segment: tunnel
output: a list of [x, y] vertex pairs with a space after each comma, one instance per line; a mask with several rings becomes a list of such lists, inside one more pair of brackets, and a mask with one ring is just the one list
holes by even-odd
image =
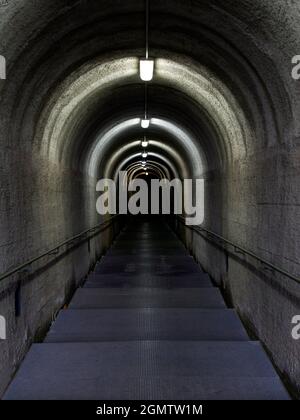
[[[114, 0], [7, 0], [0, 3], [0, 201], [0, 396], [4, 399], [178, 399], [300, 399], [300, 262], [299, 257], [300, 209], [300, 84], [295, 69], [300, 48], [300, 4], [296, 1], [266, 0]], [[131, 214], [118, 208], [114, 215], [96, 212], [100, 179], [118, 180], [124, 171], [132, 181], [143, 180], [148, 186], [152, 180], [204, 180], [203, 220], [195, 225], [186, 224], [186, 214], [175, 214], [173, 201], [171, 214]], [[154, 66], [151, 80], [142, 80], [140, 65], [144, 58]]]

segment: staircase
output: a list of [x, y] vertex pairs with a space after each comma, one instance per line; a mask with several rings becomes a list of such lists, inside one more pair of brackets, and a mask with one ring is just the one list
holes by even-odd
[[82, 288], [77, 290], [67, 310], [60, 311], [43, 344], [34, 344], [31, 348], [5, 395], [6, 400], [26, 399], [117, 400], [152, 400], [281, 399], [290, 399], [260, 343], [249, 339], [235, 311], [227, 308], [218, 288], [214, 287], [208, 275], [203, 272], [168, 226], [161, 221], [138, 219], [123, 230], [107, 254], [100, 260]]

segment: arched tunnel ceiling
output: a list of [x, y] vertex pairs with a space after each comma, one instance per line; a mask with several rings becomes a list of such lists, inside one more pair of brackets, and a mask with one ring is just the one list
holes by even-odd
[[[205, 110], [207, 119], [218, 134], [219, 140], [225, 150], [226, 158], [230, 160], [242, 157], [247, 153], [246, 142], [251, 143], [252, 135], [246, 120], [230, 92], [223, 86], [217, 86], [218, 81], [213, 79], [209, 74], [202, 76], [199, 69], [193, 72], [185, 63], [179, 63], [180, 57], [176, 57], [177, 61], [163, 58], [156, 60], [155, 73], [155, 82], [162, 86], [166, 85], [178, 90], [176, 106], [182, 108], [180, 91], [197, 103], [200, 111], [194, 118], [194, 124], [197, 128], [198, 136], [196, 141], [191, 139], [177, 121], [175, 115], [169, 117], [169, 121], [156, 118], [154, 125], [157, 130], [165, 131], [179, 141], [180, 145], [188, 149], [194, 175], [198, 176], [202, 174], [201, 159], [195, 143], [198, 143], [198, 150], [206, 144], [218, 140], [214, 138], [201, 142], [200, 134], [204, 131], [201, 125], [201, 109]], [[106, 63], [90, 68], [69, 85], [51, 108], [50, 113], [47, 109], [47, 124], [39, 129], [35, 140], [40, 142], [44, 152], [49, 154], [51, 160], [58, 160], [63, 153], [61, 148], [67, 148], [79, 131], [80, 124], [83, 128], [89, 120], [89, 109], [93, 110], [95, 101], [99, 101], [98, 96], [102, 95], [117, 85], [127, 85], [138, 80], [138, 59], [133, 57], [116, 60], [111, 60]], [[120, 123], [116, 117], [111, 119], [112, 128], [107, 139], [100, 130], [92, 143], [92, 148], [98, 148], [98, 158], [101, 157], [101, 143], [112, 139], [123, 130], [129, 127], [126, 122]], [[130, 111], [131, 99], [135, 105], [134, 96], [130, 96], [129, 89], [126, 111]], [[91, 164], [94, 171], [96, 170], [95, 154], [92, 153]], [[153, 112], [154, 117], [161, 114], [158, 106]], [[86, 143], [88, 140], [85, 136], [82, 140]], [[142, 112], [135, 117], [143, 116]], [[172, 144], [176, 149], [176, 141]], [[70, 149], [66, 155], [70, 157]], [[201, 70], [205, 75], [205, 68]], [[138, 125], [136, 118], [134, 125]], [[112, 154], [116, 151], [111, 149]]]
[[[155, 152], [167, 154], [171, 158], [176, 161], [177, 167], [181, 168], [181, 177], [187, 177], [193, 174], [201, 175], [203, 171], [200, 151], [197, 148], [196, 141], [183, 130], [179, 127], [167, 121], [159, 119], [151, 119], [151, 126], [158, 127], [158, 133], [162, 132], [165, 136], [160, 140], [151, 140], [147, 152], [151, 154]], [[140, 120], [136, 117], [135, 119], [127, 120], [119, 124], [108, 130], [105, 134], [101, 134], [96, 138], [95, 145], [91, 153], [91, 158], [87, 160], [90, 164], [91, 177], [97, 170], [97, 165], [103, 162], [104, 172], [104, 176], [108, 178], [108, 173], [125, 154], [132, 153], [132, 150], [140, 155], [142, 149], [140, 144], [142, 140], [129, 141], [132, 134], [141, 134], [140, 139], [143, 139], [140, 127]], [[149, 129], [148, 139], [152, 138], [153, 131]], [[110, 151], [115, 147], [113, 154]], [[126, 137], [120, 138], [120, 134]], [[181, 153], [178, 152], [178, 148]]]
[[156, 178], [163, 179], [170, 179], [176, 177], [175, 173], [171, 178], [170, 172], [167, 167], [162, 164], [161, 162], [152, 160], [149, 160], [147, 164], [147, 168], [145, 169], [141, 168], [140, 164], [138, 162], [134, 162], [129, 165], [125, 168], [127, 173], [128, 178], [128, 182], [132, 181], [134, 178], [139, 177], [143, 177], [148, 174], [151, 175], [155, 174]]
[[[172, 147], [176, 155], [184, 152], [185, 166], [176, 161], [179, 176], [199, 176], [205, 171], [226, 167], [230, 163], [251, 153], [258, 140], [262, 145], [282, 142], [285, 136], [281, 122], [291, 120], [289, 95], [283, 87], [286, 74], [281, 71], [282, 53], [278, 48], [282, 43], [276, 22], [283, 11], [270, 1], [263, 2], [246, 0], [238, 1], [161, 1], [151, 0], [150, 5], [150, 54], [155, 60], [155, 78], [150, 87], [150, 112], [155, 122], [149, 131], [149, 136], [156, 140], [156, 146], [164, 145], [161, 151], [171, 158], [168, 147]], [[52, 2], [42, 1], [12, 2], [3, 11], [3, 28], [12, 20], [20, 23], [20, 31], [10, 32], [2, 41], [2, 49], [8, 64], [8, 81], [3, 88], [8, 99], [6, 105], [8, 118], [13, 115], [13, 124], [8, 125], [7, 139], [13, 141], [32, 139], [36, 148], [51, 160], [73, 166], [95, 177], [101, 170], [102, 145], [109, 130], [113, 130], [109, 149], [104, 152], [114, 157], [129, 140], [142, 136], [142, 131], [138, 129], [126, 132], [128, 122], [143, 115], [143, 91], [138, 75], [138, 58], [144, 55], [144, 1], [102, 1], [100, 9], [98, 1], [75, 1], [69, 2], [58, 0]], [[276, 41], [266, 50], [264, 40], [267, 32], [275, 35]], [[294, 35], [290, 21], [289, 33], [285, 33], [285, 39]], [[223, 24], [219, 29], [214, 27], [221, 15]], [[250, 15], [255, 21], [255, 31], [251, 30]], [[274, 56], [280, 57], [273, 67]], [[264, 26], [259, 27], [262, 15]], [[126, 157], [119, 155], [120, 162]], [[20, 131], [24, 139], [19, 138]]]
[[[160, 173], [160, 175], [165, 175], [162, 177], [168, 179], [175, 178], [180, 178], [180, 175], [176, 166], [172, 161], [163, 155], [159, 153], [153, 153], [153, 152], [149, 154], [146, 166], [152, 168], [152, 169], [156, 168]], [[131, 154], [124, 159], [115, 170], [113, 168], [111, 173], [116, 175], [114, 177], [108, 174], [106, 178], [115, 178], [115, 181], [117, 181], [117, 177], [120, 171], [128, 171], [128, 174], [130, 174], [131, 168], [141, 169], [141, 162], [143, 161], [139, 152], [135, 154]], [[144, 169], [140, 171], [145, 172]]]

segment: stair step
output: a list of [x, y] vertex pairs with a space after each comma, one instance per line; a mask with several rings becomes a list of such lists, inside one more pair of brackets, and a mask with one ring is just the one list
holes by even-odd
[[186, 249], [182, 247], [178, 248], [174, 247], [165, 248], [159, 247], [140, 247], [136, 245], [135, 247], [128, 249], [128, 247], [124, 247], [116, 246], [108, 250], [105, 256], [121, 256], [125, 253], [128, 255], [142, 255], [165, 256], [189, 256], [189, 255]]
[[94, 289], [88, 288], [82, 288], [77, 290], [69, 306], [72, 309], [115, 308], [177, 308], [226, 308], [225, 304], [220, 292], [217, 288], [200, 288], [178, 289], [168, 289], [170, 290], [151, 288], [122, 289], [114, 288], [110, 289], [106, 288], [105, 289], [99, 288]]
[[123, 341], [154, 340], [185, 340], [190, 341], [194, 340], [211, 341], [217, 340], [224, 341], [247, 341], [249, 338], [234, 310], [226, 309], [222, 310], [184, 309], [155, 309], [129, 309], [67, 310], [61, 311], [58, 316], [47, 336], [46, 342], [58, 342]]
[[150, 241], [146, 240], [141, 242], [142, 241], [136, 240], [130, 240], [118, 241], [113, 244], [111, 249], [121, 249], [125, 250], [134, 249], [153, 250], [161, 248], [166, 249], [176, 250], [179, 252], [185, 251], [186, 249], [183, 244], [177, 243], [177, 241], [173, 240], [164, 242], [160, 240], [156, 241]]
[[118, 263], [113, 264], [109, 261], [105, 262], [103, 261], [95, 267], [95, 273], [101, 274], [124, 273], [152, 273], [158, 275], [164, 276], [172, 274], [179, 276], [186, 274], [193, 273], [202, 273], [201, 268], [194, 261], [186, 262], [182, 262], [178, 261], [177, 264], [175, 261], [171, 264], [166, 263], [157, 261], [158, 262], [144, 262], [134, 261], [130, 262]]
[[74, 400], [103, 400], [128, 399], [134, 400], [143, 399], [147, 400], [156, 399], [164, 400], [187, 399], [248, 399], [252, 397], [259, 399], [289, 399], [287, 393], [277, 378], [274, 370], [259, 343], [255, 342], [208, 342], [140, 341], [134, 342], [85, 343], [58, 343], [36, 344], [32, 346], [16, 376], [5, 394], [5, 399], [36, 400], [46, 399], [55, 400], [69, 399]]
[[108, 287], [131, 288], [135, 287], [154, 288], [164, 288], [168, 289], [173, 288], [203, 288], [214, 287], [208, 275], [203, 273], [186, 275], [178, 277], [169, 275], [170, 276], [154, 276], [150, 274], [137, 275], [125, 274], [121, 275], [117, 274], [95, 274], [93, 273], [88, 276], [86, 283], [84, 285], [85, 288], [95, 288], [99, 287], [103, 288]]
[[132, 254], [112, 255], [108, 256], [106, 255], [101, 258], [101, 262], [99, 264], [107, 263], [114, 264], [125, 264], [134, 262], [143, 263], [156, 263], [172, 265], [173, 264], [197, 264], [191, 256], [182, 254], [176, 255], [167, 256], [161, 255], [155, 255], [144, 253], [133, 255]]

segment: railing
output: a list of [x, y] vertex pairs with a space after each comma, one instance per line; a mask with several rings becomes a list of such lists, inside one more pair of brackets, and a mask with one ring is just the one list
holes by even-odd
[[[181, 216], [177, 216], [177, 219], [187, 228], [199, 234], [204, 233], [208, 234], [207, 240], [214, 238], [218, 240], [218, 244], [224, 247], [225, 244], [233, 247], [234, 253], [248, 255], [270, 270], [281, 274], [300, 284], [300, 278], [288, 272], [260, 257], [254, 253], [238, 245], [216, 233], [203, 227], [197, 226], [190, 226], [185, 224], [185, 218]], [[118, 216], [118, 214], [92, 228], [86, 230], [62, 242], [53, 248], [43, 253], [0, 275], [0, 282], [9, 277], [24, 270], [36, 262], [48, 256], [59, 254], [59, 250], [65, 246], [73, 244], [80, 239], [87, 239], [87, 235], [94, 234], [98, 231], [100, 232], [104, 226], [108, 225], [107, 228]]]
[[185, 224], [185, 218], [181, 216], [177, 216], [178, 220], [187, 228], [201, 235], [203, 232], [207, 234], [207, 240], [214, 238], [218, 240], [218, 244], [225, 248], [225, 244], [233, 247], [233, 251], [238, 254], [246, 255], [251, 257], [257, 261], [265, 267], [265, 269], [269, 269], [271, 271], [279, 273], [288, 278], [300, 284], [300, 278], [275, 265], [260, 257], [254, 253], [238, 245], [216, 233], [207, 229], [203, 227], [197, 226], [190, 226]]
[[100, 233], [104, 227], [108, 227], [119, 215], [116, 215], [92, 228], [86, 230], [58, 244], [58, 245], [51, 249], [31, 259], [8, 271], [0, 275], [0, 282], [9, 277], [20, 272], [24, 271], [34, 263], [48, 256], [54, 255], [58, 255], [61, 248], [67, 246], [72, 245], [80, 239], [89, 239], [86, 237], [90, 234], [95, 236], [96, 232]]

